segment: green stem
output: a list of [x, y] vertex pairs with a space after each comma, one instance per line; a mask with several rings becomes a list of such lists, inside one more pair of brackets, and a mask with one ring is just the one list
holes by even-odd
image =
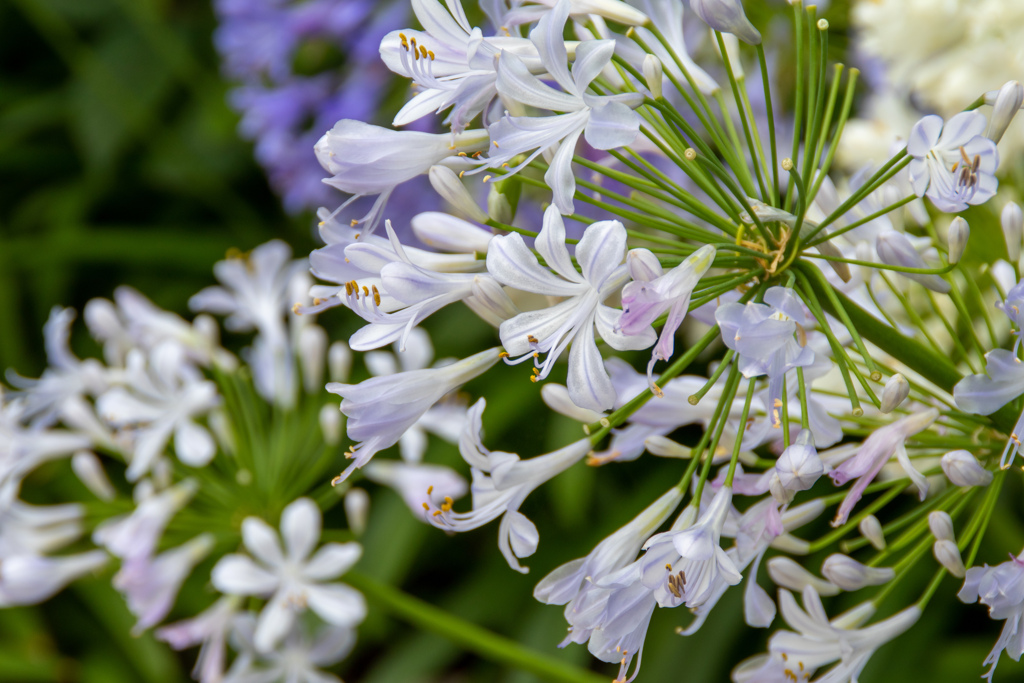
[[490, 661], [529, 672], [547, 681], [570, 683], [607, 683], [607, 676], [580, 669], [544, 654], [535, 652], [512, 640], [496, 634], [410, 595], [357, 572], [349, 571], [344, 578], [345, 582], [362, 592], [367, 598], [415, 627], [440, 635]]

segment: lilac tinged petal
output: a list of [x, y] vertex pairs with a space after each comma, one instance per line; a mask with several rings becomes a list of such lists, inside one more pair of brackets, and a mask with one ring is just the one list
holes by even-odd
[[598, 411], [610, 410], [614, 405], [616, 396], [615, 389], [605, 368], [595, 342], [592, 321], [587, 321], [581, 327], [573, 343], [569, 357], [569, 369], [567, 385], [570, 398], [578, 407]]
[[553, 275], [548, 271], [541, 267], [536, 257], [527, 247], [520, 234], [514, 233], [509, 235], [500, 235], [493, 238], [489, 245], [486, 262], [488, 271], [493, 277], [503, 284], [524, 291], [528, 291], [551, 296], [564, 296], [570, 293], [567, 289], [569, 284]]
[[577, 46], [572, 71], [572, 75], [578, 93], [582, 94], [592, 82], [610, 62], [615, 49], [615, 40], [594, 40], [582, 42]]
[[986, 126], [986, 117], [980, 112], [975, 110], [956, 114], [942, 126], [942, 131], [936, 145], [945, 148], [954, 149], [966, 144], [971, 139], [984, 133]]
[[521, 58], [510, 52], [503, 52], [498, 62], [496, 86], [499, 92], [511, 100], [542, 109], [559, 112], [569, 112], [579, 110], [581, 104], [578, 98], [554, 89], [534, 76]]
[[586, 281], [596, 289], [601, 289], [603, 283], [623, 262], [625, 257], [627, 236], [624, 226], [619, 221], [599, 221], [587, 227], [576, 249], [576, 254]]
[[907, 153], [914, 157], [924, 157], [938, 141], [943, 128], [943, 121], [941, 117], [936, 115], [930, 115], [922, 118], [911, 128], [907, 143]]
[[535, 241], [536, 250], [543, 258], [546, 264], [559, 275], [566, 280], [573, 283], [582, 284], [583, 279], [573, 265], [565, 242], [566, 236], [564, 222], [558, 210], [553, 206], [549, 206], [544, 212], [542, 229]]
[[639, 132], [640, 122], [638, 115], [628, 106], [619, 102], [608, 102], [592, 108], [584, 131], [586, 142], [596, 149], [605, 150], [626, 146], [634, 142]]
[[971, 375], [961, 380], [954, 388], [954, 399], [961, 409], [971, 413], [989, 415], [1024, 393], [1024, 365], [1012, 351], [997, 349], [986, 354], [986, 375]]
[[583, 130], [577, 129], [565, 136], [554, 155], [544, 176], [544, 180], [552, 190], [554, 204], [563, 215], [569, 215], [575, 212], [573, 199], [576, 189], [575, 177], [571, 165], [578, 139]]
[[580, 92], [576, 91], [575, 84], [569, 73], [567, 52], [563, 36], [564, 28], [569, 16], [570, 4], [569, 0], [559, 0], [550, 12], [545, 13], [530, 34], [530, 38], [537, 50], [542, 63], [548, 72], [563, 89], [570, 93], [579, 96]]

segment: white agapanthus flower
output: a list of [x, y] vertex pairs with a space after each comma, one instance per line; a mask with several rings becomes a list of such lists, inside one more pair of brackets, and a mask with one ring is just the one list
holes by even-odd
[[126, 478], [135, 482], [152, 468], [173, 436], [175, 454], [186, 466], [199, 467], [208, 464], [216, 452], [216, 445], [209, 431], [195, 420], [208, 414], [221, 403], [216, 386], [204, 378], [196, 368], [187, 362], [184, 349], [174, 341], [167, 340], [156, 347], [148, 354], [136, 349], [128, 354], [124, 385], [112, 388], [97, 399], [96, 408], [100, 417], [115, 427], [133, 429], [134, 441]]
[[214, 586], [223, 593], [234, 595], [252, 595], [269, 599], [258, 619], [254, 636], [255, 648], [262, 653], [271, 652], [288, 634], [298, 614], [309, 608], [326, 622], [342, 627], [351, 627], [362, 621], [367, 611], [363, 596], [349, 586], [332, 581], [347, 571], [361, 556], [361, 547], [355, 543], [328, 543], [312, 554], [320, 539], [322, 516], [315, 503], [307, 498], [298, 498], [282, 511], [280, 535], [265, 522], [257, 517], [247, 517], [241, 525], [244, 545], [257, 561], [244, 554], [230, 554], [221, 558], [212, 571], [211, 578]]
[[919, 197], [927, 195], [939, 210], [947, 212], [964, 211], [969, 206], [983, 203], [995, 194], [999, 184], [994, 174], [1000, 161], [995, 142], [985, 137], [986, 117], [978, 111], [968, 111], [955, 115], [946, 123], [938, 115], [929, 115], [917, 122], [911, 130], [907, 145], [907, 152], [913, 159], [907, 168], [914, 191]]
[[992, 666], [983, 677], [991, 681], [1000, 656], [1004, 650], [1014, 661], [1019, 661], [1024, 649], [1024, 629], [1021, 624], [1024, 619], [1024, 563], [1022, 553], [1008, 561], [995, 566], [973, 567], [967, 570], [964, 586], [958, 594], [961, 601], [968, 603], [978, 601], [989, 607], [990, 619], [1006, 621], [997, 643], [982, 664]]
[[340, 679], [322, 669], [333, 665], [342, 660], [352, 648], [355, 642], [355, 632], [350, 628], [328, 624], [314, 631], [301, 624], [295, 624], [285, 638], [274, 650], [263, 652], [256, 647], [254, 630], [258, 632], [258, 626], [247, 613], [235, 624], [233, 643], [241, 652], [223, 679], [221, 683], [270, 683], [280, 681], [291, 683], [340, 683]]
[[655, 335], [650, 326], [631, 336], [617, 329], [620, 312], [601, 303], [620, 289], [628, 277], [625, 265], [626, 229], [617, 221], [600, 221], [588, 226], [576, 249], [576, 259], [583, 272], [576, 271], [566, 245], [564, 223], [557, 209], [552, 206], [545, 211], [543, 228], [536, 239], [536, 248], [550, 269], [543, 268], [518, 233], [495, 237], [490, 244], [487, 257], [487, 269], [496, 280], [515, 289], [561, 298], [560, 302], [548, 308], [523, 313], [503, 323], [500, 328], [500, 338], [505, 349], [517, 362], [536, 358], [536, 354], [548, 354], [543, 363], [535, 363], [537, 381], [546, 378], [560, 355], [571, 344], [567, 385], [570, 397], [577, 406], [598, 411], [607, 410], [615, 404], [616, 393], [596, 345], [595, 328], [602, 339], [616, 350], [645, 349], [655, 341]]
[[376, 453], [397, 443], [405, 432], [414, 425], [443, 397], [493, 366], [500, 359], [500, 349], [492, 348], [439, 368], [427, 368], [374, 377], [355, 385], [332, 382], [326, 385], [327, 390], [342, 396], [341, 411], [348, 417], [347, 430], [349, 438], [361, 442], [351, 448], [347, 456], [353, 461], [333, 482], [338, 483], [345, 480], [352, 472], [366, 464]]
[[448, 531], [461, 532], [478, 528], [501, 516], [498, 545], [511, 568], [522, 573], [527, 573], [529, 569], [519, 564], [517, 558], [529, 557], [535, 552], [539, 541], [537, 526], [518, 510], [527, 497], [537, 488], [581, 460], [591, 449], [590, 439], [583, 439], [553, 452], [526, 460], [513, 453], [489, 450], [482, 444], [482, 414], [487, 402], [482, 397], [469, 410], [459, 446], [460, 454], [472, 468], [472, 509], [466, 513], [455, 512], [452, 508], [453, 501], [448, 499], [439, 507], [428, 506], [426, 519], [432, 524]]
[[615, 42], [611, 40], [584, 41], [577, 46], [571, 76], [566, 47], [562, 34], [570, 11], [570, 1], [560, 0], [551, 11], [542, 17], [530, 34], [545, 69], [563, 91], [556, 90], [532, 74], [525, 62], [512, 52], [503, 52], [498, 62], [497, 89], [503, 98], [541, 109], [563, 113], [552, 116], [508, 116], [488, 127], [493, 147], [486, 161], [487, 167], [496, 168], [511, 161], [519, 155], [529, 153], [527, 157], [508, 171], [513, 173], [524, 167], [544, 151], [556, 148], [544, 179], [552, 190], [554, 204], [562, 214], [572, 214], [576, 183], [571, 164], [578, 138], [582, 135], [593, 148], [605, 150], [625, 146], [633, 142], [639, 131], [639, 118], [633, 110], [643, 102], [643, 95], [631, 92], [608, 96], [589, 94], [587, 90], [592, 82], [610, 62], [615, 49]]

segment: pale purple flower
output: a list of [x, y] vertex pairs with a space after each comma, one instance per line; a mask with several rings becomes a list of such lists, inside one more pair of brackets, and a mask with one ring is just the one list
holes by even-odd
[[[1013, 350], [995, 349], [985, 355], [986, 366], [984, 374], [970, 375], [965, 377], [954, 386], [953, 395], [958, 407], [967, 412], [983, 415], [989, 415], [1024, 393], [1024, 365]], [[1000, 461], [1000, 467], [1004, 469], [1008, 467], [1020, 448], [1020, 440], [1024, 432], [1024, 413], [1022, 413], [1009, 436]], [[1017, 306], [1007, 299], [1007, 310]]]
[[857, 477], [857, 482], [851, 487], [838, 509], [831, 526], [838, 527], [845, 523], [854, 506], [861, 498], [866, 488], [894, 454], [899, 463], [918, 490], [920, 499], [924, 500], [929, 487], [926, 478], [914, 468], [904, 446], [905, 440], [930, 426], [939, 416], [938, 409], [930, 408], [909, 415], [877, 429], [862, 443], [855, 456], [836, 467], [828, 474], [838, 487]]
[[[198, 485], [194, 480], [186, 479], [158, 493], [151, 493], [143, 498], [130, 514], [105, 520], [93, 532], [93, 542], [105, 548], [110, 554], [127, 561], [151, 556], [155, 550], [167, 525], [173, 516], [185, 506], [198, 489]], [[142, 490], [141, 484], [136, 490]]]
[[136, 481], [150, 470], [161, 456], [173, 435], [175, 453], [180, 461], [192, 467], [202, 467], [209, 463], [216, 452], [216, 445], [208, 430], [196, 420], [204, 417], [221, 403], [214, 383], [203, 378], [202, 374], [188, 362], [183, 347], [168, 339], [147, 354], [137, 348], [128, 354], [124, 377], [126, 386], [117, 386], [107, 391], [96, 400], [96, 409], [101, 418], [114, 427], [132, 429], [134, 438], [126, 478], [130, 481]]
[[690, 0], [690, 6], [699, 17], [713, 29], [720, 32], [732, 34], [749, 44], [754, 45], [760, 44], [762, 39], [760, 34], [747, 18], [743, 9], [741, 0]]
[[0, 607], [37, 604], [48, 599], [74, 580], [103, 566], [110, 559], [103, 551], [95, 550], [78, 554], [63, 556], [46, 556], [25, 554], [2, 557], [2, 572], [0, 572]]
[[230, 596], [221, 598], [210, 607], [194, 617], [158, 628], [155, 633], [157, 638], [167, 643], [176, 650], [182, 650], [200, 644], [200, 650], [192, 674], [193, 678], [201, 683], [220, 683], [223, 679], [226, 663], [226, 643], [229, 632], [236, 619], [241, 599], [237, 597]]
[[782, 382], [786, 372], [792, 368], [810, 366], [814, 361], [815, 355], [811, 348], [800, 343], [795, 333], [807, 323], [802, 305], [791, 289], [774, 286], [765, 292], [764, 303], [729, 303], [719, 306], [715, 312], [715, 318], [721, 330], [723, 342], [739, 354], [739, 370], [747, 378], [767, 375], [769, 380], [769, 405], [775, 426], [779, 424], [778, 414], [782, 404]]
[[468, 490], [468, 485], [464, 478], [452, 469], [443, 465], [425, 464], [386, 460], [375, 460], [367, 465], [363, 472], [370, 481], [392, 488], [399, 494], [416, 517], [422, 518], [425, 510], [432, 509], [439, 509], [446, 499], [456, 500], [462, 497]]
[[300, 498], [287, 506], [282, 513], [280, 538], [284, 540], [284, 552], [277, 533], [264, 520], [249, 516], [242, 522], [242, 537], [246, 548], [259, 562], [241, 554], [229, 554], [220, 559], [210, 575], [213, 585], [222, 592], [233, 595], [251, 595], [268, 598], [257, 623], [254, 639], [257, 651], [264, 653], [273, 650], [289, 632], [298, 614], [309, 608], [324, 620], [337, 626], [351, 627], [362, 621], [366, 613], [365, 602], [361, 594], [345, 584], [331, 582], [348, 570], [361, 556], [361, 547], [355, 543], [328, 543], [312, 554], [320, 539], [322, 520], [321, 514], [315, 503], [307, 498]]
[[347, 455], [354, 460], [335, 480], [335, 484], [343, 481], [355, 470], [366, 464], [376, 453], [397, 443], [405, 432], [414, 425], [444, 396], [492, 367], [500, 357], [500, 350], [496, 347], [439, 368], [424, 368], [371, 378], [355, 385], [330, 382], [326, 387], [328, 391], [342, 396], [341, 411], [349, 418], [346, 427], [349, 438], [360, 441]]
[[593, 148], [604, 150], [630, 145], [639, 133], [639, 118], [633, 110], [642, 103], [643, 96], [637, 92], [606, 96], [589, 94], [587, 90], [591, 83], [610, 62], [616, 44], [611, 40], [595, 40], [580, 42], [577, 47], [571, 76], [563, 33], [570, 10], [569, 0], [561, 0], [539, 20], [530, 37], [548, 74], [563, 90], [556, 90], [532, 74], [524, 61], [512, 52], [504, 50], [498, 62], [497, 90], [503, 98], [538, 108], [565, 113], [552, 116], [537, 117], [508, 115], [488, 128], [493, 146], [485, 164], [495, 169], [521, 155], [530, 153], [508, 171], [514, 174], [546, 150], [556, 148], [544, 179], [553, 192], [553, 203], [563, 215], [573, 214], [576, 183], [571, 164], [578, 138], [582, 135]]
[[487, 449], [482, 442], [482, 414], [487, 402], [481, 398], [469, 410], [459, 445], [460, 454], [472, 468], [472, 509], [466, 513], [454, 512], [450, 499], [434, 510], [431, 505], [426, 518], [428, 522], [447, 531], [460, 532], [472, 530], [500, 517], [498, 546], [511, 568], [522, 573], [528, 573], [528, 568], [520, 566], [516, 558], [530, 557], [535, 551], [540, 540], [536, 525], [518, 510], [523, 502], [535, 489], [581, 460], [591, 449], [590, 439], [585, 438], [552, 452], [523, 461], [517, 454]]
[[169, 612], [182, 585], [197, 564], [209, 554], [215, 542], [211, 534], [202, 534], [182, 545], [152, 557], [134, 557], [123, 562], [120, 571], [114, 576], [113, 584], [116, 589], [124, 594], [129, 610], [138, 618], [132, 630], [133, 635], [137, 635], [160, 622]]
[[681, 603], [692, 609], [700, 607], [711, 598], [716, 583], [720, 578], [730, 585], [738, 584], [743, 579], [734, 561], [720, 545], [722, 530], [731, 507], [732, 487], [722, 486], [694, 526], [678, 532], [672, 532], [672, 542], [681, 559], [670, 570], [677, 576], [684, 577], [672, 593], [673, 600], [667, 596], [662, 604], [673, 606]]
[[393, 130], [350, 119], [344, 119], [339, 121], [317, 141], [313, 151], [322, 167], [332, 176], [323, 182], [353, 196], [336, 211], [342, 211], [357, 198], [367, 196], [378, 196], [370, 211], [357, 223], [365, 223], [365, 230], [372, 233], [380, 222], [385, 205], [397, 186], [418, 176], [427, 174], [430, 167], [453, 158], [461, 162], [460, 152], [473, 153], [487, 148], [489, 134], [482, 130], [470, 130], [458, 134], [432, 133]]
[[285, 638], [274, 650], [264, 652], [255, 646], [254, 627], [250, 619], [240, 619], [236, 626], [233, 641], [243, 651], [235, 660], [222, 683], [275, 683], [283, 681], [289, 683], [341, 683], [336, 676], [320, 669], [332, 666], [343, 659], [355, 644], [355, 633], [352, 628], [327, 624], [315, 630], [302, 623], [294, 624]]
[[986, 117], [978, 111], [959, 112], [946, 123], [937, 115], [925, 116], [912, 127], [907, 145], [907, 152], [913, 158], [908, 167], [911, 182], [915, 193], [920, 197], [926, 194], [940, 211], [961, 212], [968, 206], [984, 203], [995, 194], [998, 184], [994, 174], [1000, 162], [995, 142], [984, 136]]
[[959, 599], [967, 604], [978, 600], [989, 607], [990, 618], [1005, 621], [1004, 627], [994, 647], [982, 664], [991, 664], [991, 668], [982, 677], [991, 681], [1001, 653], [1005, 650], [1014, 661], [1019, 661], [1024, 648], [1024, 629], [1021, 622], [1024, 617], [1024, 564], [1022, 552], [1018, 557], [1010, 556], [1010, 561], [994, 566], [973, 567], [967, 570], [964, 586], [958, 594]]
[[887, 619], [864, 628], [855, 628], [875, 611], [869, 602], [831, 621], [827, 617], [819, 596], [810, 586], [803, 590], [803, 610], [798, 606], [792, 594], [784, 590], [778, 591], [781, 613], [789, 625], [798, 631], [777, 631], [769, 641], [769, 652], [782, 659], [791, 676], [812, 672], [834, 661], [839, 661], [821, 680], [831, 683], [843, 683], [857, 680], [860, 673], [876, 650], [905, 631], [919, 619], [922, 610], [916, 605], [909, 607]]
[[558, 357], [571, 344], [567, 384], [570, 398], [577, 406], [597, 411], [607, 410], [615, 404], [616, 393], [596, 345], [594, 330], [615, 350], [645, 349], [653, 342], [654, 333], [627, 335], [615, 329], [619, 312], [601, 303], [620, 288], [628, 276], [623, 262], [626, 251], [626, 231], [619, 221], [599, 221], [588, 226], [576, 248], [576, 258], [583, 273], [574, 268], [565, 240], [565, 225], [556, 207], [551, 206], [545, 211], [543, 227], [536, 240], [536, 248], [552, 272], [542, 267], [518, 233], [494, 237], [490, 243], [487, 256], [487, 270], [499, 282], [519, 290], [563, 298], [561, 302], [547, 308], [523, 313], [501, 324], [500, 337], [505, 350], [518, 362], [537, 358], [536, 354], [548, 354], [543, 363], [535, 361], [537, 381], [546, 378]]
[[648, 366], [648, 381], [653, 388], [653, 368], [657, 360], [667, 361], [673, 355], [675, 335], [686, 315], [693, 290], [712, 264], [716, 253], [714, 246], [706, 245], [697, 250], [678, 265], [664, 274], [656, 256], [647, 249], [632, 249], [626, 257], [632, 280], [622, 288], [622, 303], [623, 311], [618, 325], [626, 335], [645, 334], [656, 319], [667, 311], [668, 315]]

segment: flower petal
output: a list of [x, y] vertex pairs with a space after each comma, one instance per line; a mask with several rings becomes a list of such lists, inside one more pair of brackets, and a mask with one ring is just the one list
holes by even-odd
[[280, 566], [283, 561], [283, 556], [277, 532], [261, 519], [256, 517], [248, 517], [243, 520], [241, 527], [243, 542], [252, 555], [267, 565], [274, 567]]
[[366, 607], [365, 600], [360, 593], [347, 585], [339, 584], [310, 586], [307, 591], [309, 608], [327, 622], [340, 626], [353, 626], [361, 622], [366, 616]]
[[304, 567], [303, 576], [308, 579], [315, 581], [325, 581], [340, 576], [359, 560], [362, 552], [361, 546], [357, 543], [328, 543], [318, 550]]
[[281, 532], [289, 559], [294, 562], [301, 562], [307, 558], [319, 542], [321, 533], [322, 517], [320, 510], [311, 499], [302, 497], [296, 500], [287, 506], [282, 513], [281, 520]]
[[238, 554], [229, 554], [220, 559], [211, 572], [211, 580], [215, 588], [223, 593], [237, 595], [252, 595], [263, 596], [268, 595], [279, 586], [279, 578], [255, 564], [249, 557]]

